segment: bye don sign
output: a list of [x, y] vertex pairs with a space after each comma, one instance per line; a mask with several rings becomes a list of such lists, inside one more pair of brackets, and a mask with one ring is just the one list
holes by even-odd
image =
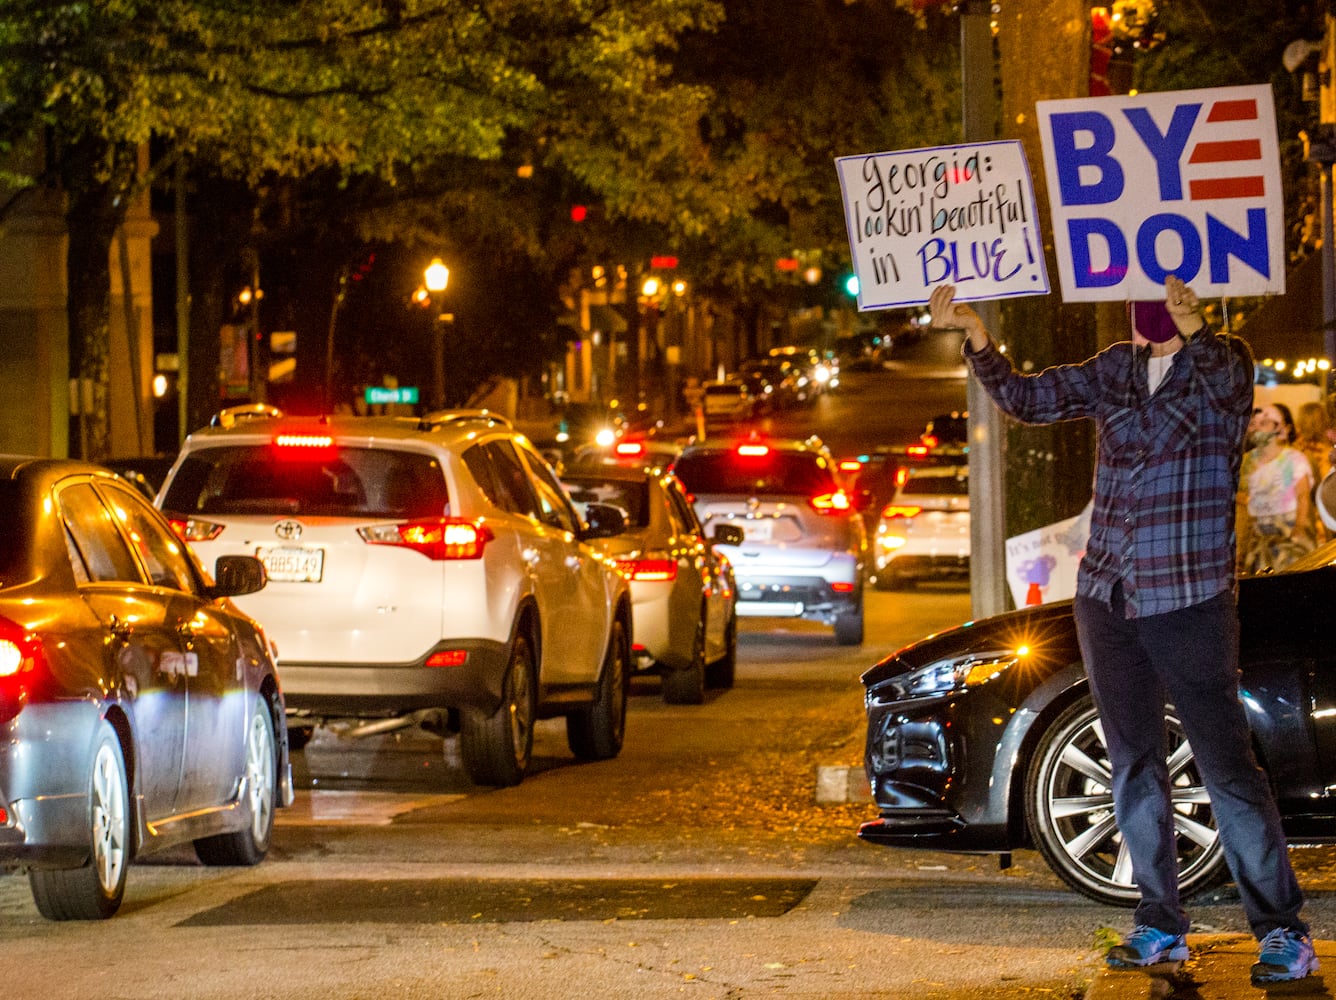
[[1283, 205], [1273, 97], [1268, 85], [1039, 102], [1037, 107], [1061, 288], [1064, 301], [1119, 301], [1161, 297], [1165, 275], [1175, 273], [1204, 297], [1275, 294], [1284, 292]]

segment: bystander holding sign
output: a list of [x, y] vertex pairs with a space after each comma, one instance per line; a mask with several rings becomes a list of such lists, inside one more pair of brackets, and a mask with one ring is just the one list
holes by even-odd
[[1022, 145], [1015, 141], [1000, 141], [841, 157], [836, 160], [858, 289], [858, 308], [863, 311], [925, 304], [934, 286], [947, 283], [957, 286], [957, 299], [969, 301], [1048, 293], [1049, 287], [1031, 178]]
[[1037, 102], [1062, 296], [1065, 302], [1120, 301], [1162, 298], [1165, 275], [1174, 273], [1203, 297], [1284, 293], [1284, 230], [1281, 176], [1272, 93], [1269, 84], [1112, 97]]

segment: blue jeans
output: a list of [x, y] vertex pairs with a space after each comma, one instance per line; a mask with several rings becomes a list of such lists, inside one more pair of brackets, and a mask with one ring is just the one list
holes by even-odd
[[1178, 893], [1176, 840], [1166, 757], [1164, 710], [1166, 698], [1177, 710], [1209, 795], [1225, 856], [1252, 930], [1259, 939], [1279, 926], [1308, 932], [1298, 915], [1304, 900], [1292, 870], [1277, 808], [1266, 776], [1256, 762], [1238, 689], [1238, 620], [1234, 595], [1229, 590], [1192, 607], [1140, 618], [1125, 619], [1121, 587], [1115, 587], [1111, 609], [1099, 600], [1078, 596], [1073, 605], [1078, 636], [1112, 764], [1115, 813], [1141, 895], [1134, 921], [1174, 934], [1186, 933], [1189, 923]]

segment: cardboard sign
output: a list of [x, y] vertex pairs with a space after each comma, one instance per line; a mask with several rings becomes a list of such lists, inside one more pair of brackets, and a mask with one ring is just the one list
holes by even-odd
[[1269, 84], [1124, 96], [1037, 102], [1062, 296], [1066, 302], [1161, 299], [1165, 276], [1174, 273], [1203, 297], [1284, 293], [1284, 224], [1281, 177], [1272, 92]]
[[1088, 541], [1093, 504], [1088, 503], [1079, 515], [1007, 539], [1005, 543], [1005, 558], [1007, 582], [1016, 606], [1067, 599], [1075, 595], [1078, 568]]
[[1049, 287], [1030, 172], [1019, 141], [1000, 141], [843, 157], [836, 159], [855, 273], [859, 282], [858, 307], [862, 311], [926, 304], [933, 288], [941, 284], [957, 285], [957, 300], [969, 301], [1048, 293]]

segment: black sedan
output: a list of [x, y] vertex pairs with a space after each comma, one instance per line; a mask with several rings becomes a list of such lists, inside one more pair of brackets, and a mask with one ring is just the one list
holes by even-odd
[[[1112, 808], [1110, 765], [1077, 642], [1070, 601], [1025, 609], [970, 623], [923, 639], [891, 655], [863, 674], [868, 725], [865, 764], [880, 817], [861, 825], [859, 837], [881, 845], [1001, 855], [1005, 865], [1012, 850], [1036, 847], [1055, 872], [1078, 892], [1114, 905], [1135, 905], [1138, 897]], [[1239, 584], [1241, 691], [1259, 761], [1269, 775], [1291, 843], [1336, 840], [1336, 651], [1327, 617], [1336, 606], [1336, 542], [1331, 542], [1280, 574], [1245, 578]], [[1166, 717], [1181, 883], [1186, 896], [1229, 878], [1211, 807], [1180, 724], [1170, 708]]]
[[252, 556], [219, 558], [211, 581], [164, 519], [135, 488], [101, 468], [73, 461], [0, 456], [0, 521], [7, 527], [0, 541], [0, 867], [26, 869], [37, 908], [49, 920], [108, 918], [119, 909], [131, 860], [156, 849], [191, 842], [201, 862], [216, 865], [254, 865], [268, 850], [276, 807], [292, 802], [283, 701], [268, 642], [260, 628], [225, 599], [264, 587], [264, 569]]

